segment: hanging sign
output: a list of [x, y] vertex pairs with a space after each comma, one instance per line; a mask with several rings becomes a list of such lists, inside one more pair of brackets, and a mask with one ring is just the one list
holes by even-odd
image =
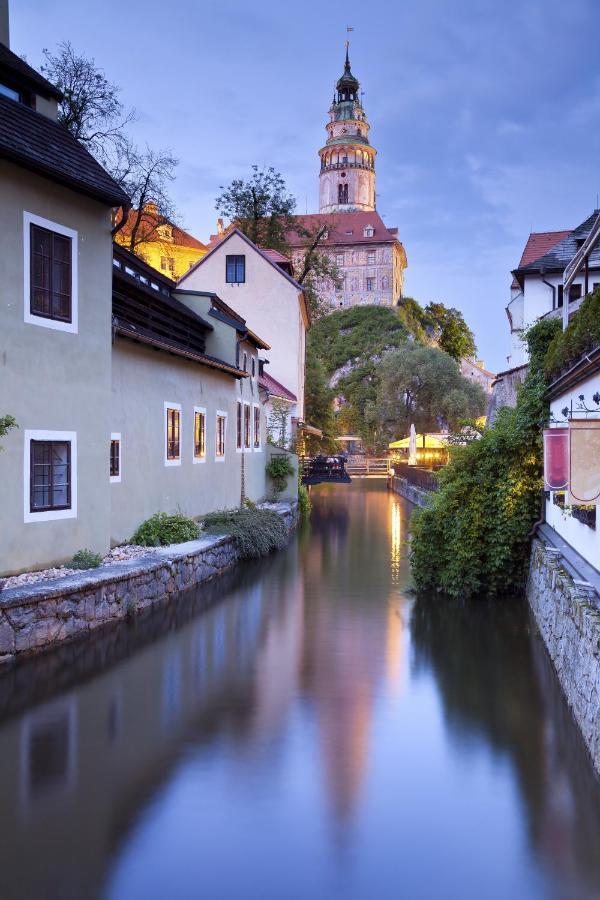
[[559, 491], [568, 488], [569, 470], [569, 430], [566, 426], [561, 428], [545, 429], [543, 433], [544, 445], [544, 489], [548, 491]]
[[580, 505], [600, 503], [600, 420], [588, 419], [571, 419], [569, 426], [569, 484], [570, 498], [572, 505]]

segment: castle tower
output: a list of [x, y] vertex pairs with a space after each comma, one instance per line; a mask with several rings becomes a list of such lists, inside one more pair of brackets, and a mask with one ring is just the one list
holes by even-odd
[[320, 198], [319, 207], [321, 213], [333, 213], [351, 211], [372, 211], [376, 209], [375, 192], [375, 160], [376, 150], [368, 144], [369, 125], [360, 100], [359, 83], [351, 71], [347, 43], [344, 72], [337, 84], [329, 113], [330, 119], [326, 126], [328, 137], [325, 145], [319, 152], [321, 162], [320, 177]]

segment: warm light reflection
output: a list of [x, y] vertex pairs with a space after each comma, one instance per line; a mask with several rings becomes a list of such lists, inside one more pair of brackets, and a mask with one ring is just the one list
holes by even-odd
[[393, 583], [397, 583], [399, 575], [402, 557], [402, 529], [401, 508], [399, 502], [392, 502], [390, 505], [390, 525], [391, 547], [390, 565]]
[[402, 662], [404, 654], [404, 622], [402, 616], [399, 597], [394, 593], [389, 598], [386, 635], [386, 675], [388, 687], [392, 695], [397, 696], [400, 692], [402, 680]]

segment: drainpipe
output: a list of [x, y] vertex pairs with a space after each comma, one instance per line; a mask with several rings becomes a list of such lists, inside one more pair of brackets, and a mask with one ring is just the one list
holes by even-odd
[[[540, 271], [540, 275], [542, 276], [542, 280], [544, 284], [550, 288], [552, 292], [552, 309], [554, 310], [556, 307], [556, 287], [549, 282], [544, 278], [545, 273], [545, 269], [543, 267]], [[563, 302], [564, 304], [564, 297]]]

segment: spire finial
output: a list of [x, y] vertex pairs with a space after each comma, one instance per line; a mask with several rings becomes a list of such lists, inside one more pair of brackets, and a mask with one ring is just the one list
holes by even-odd
[[349, 52], [349, 40], [346, 40], [345, 44], [346, 46], [345, 68], [345, 71], [349, 71], [350, 69]]

